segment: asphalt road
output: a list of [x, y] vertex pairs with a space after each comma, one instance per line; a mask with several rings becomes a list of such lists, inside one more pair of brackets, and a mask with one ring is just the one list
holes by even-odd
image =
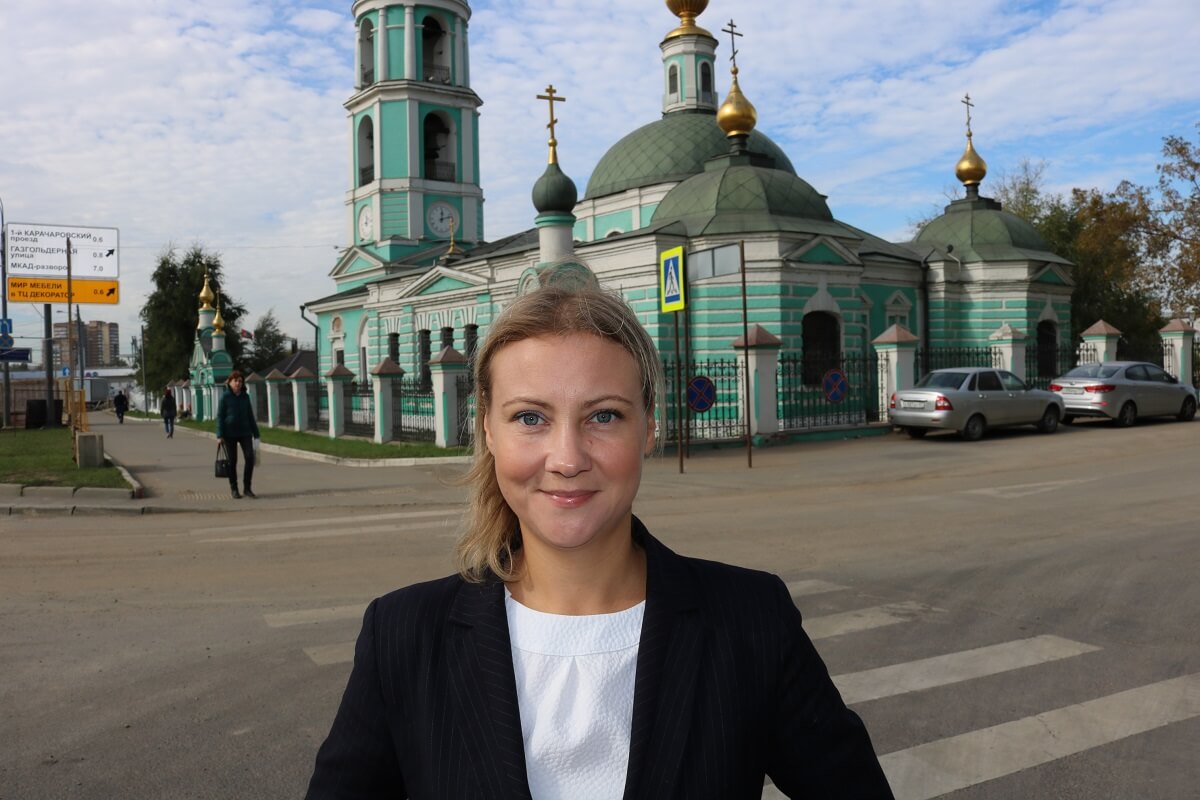
[[[974, 445], [936, 436], [919, 442], [896, 436], [758, 450], [752, 471], [738, 449], [697, 454], [680, 477], [670, 456], [649, 464], [637, 510], [658, 536], [679, 552], [771, 570], [790, 582], [808, 629], [847, 698], [863, 717], [900, 798], [1128, 798], [1170, 800], [1200, 796], [1200, 593], [1196, 498], [1200, 423], [1158, 422], [1123, 431], [1088, 422], [1047, 437], [1030, 431], [999, 432]], [[220, 504], [237, 512], [76, 517], [8, 517], [0, 525], [0, 798], [281, 798], [302, 796], [316, 749], [328, 729], [349, 669], [349, 652], [366, 602], [391, 588], [448, 573], [457, 511], [452, 488], [428, 494], [431, 504], [394, 505], [377, 489], [275, 508]]]

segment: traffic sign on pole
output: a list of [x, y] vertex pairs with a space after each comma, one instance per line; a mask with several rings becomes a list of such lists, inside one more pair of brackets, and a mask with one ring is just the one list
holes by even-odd
[[663, 251], [660, 255], [658, 274], [660, 295], [660, 308], [663, 313], [675, 312], [682, 310], [686, 307], [686, 302], [684, 284], [683, 263], [684, 255], [682, 246]]
[[[14, 302], [51, 303], [68, 303], [68, 282], [66, 278], [41, 278], [9, 277], [7, 299]], [[118, 304], [120, 296], [118, 280], [96, 280], [72, 279], [70, 290], [70, 302], [81, 304]]]
[[116, 280], [119, 276], [119, 229], [76, 226], [65, 226], [14, 222], [6, 224], [6, 263], [8, 276], [40, 278], [67, 278], [66, 240], [71, 239], [74, 277], [84, 279], [105, 279]]
[[32, 352], [31, 348], [24, 348], [0, 347], [0, 362], [32, 362]]

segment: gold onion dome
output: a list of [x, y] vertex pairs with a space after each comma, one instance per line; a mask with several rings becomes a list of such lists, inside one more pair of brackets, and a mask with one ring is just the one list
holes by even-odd
[[717, 113], [717, 124], [725, 133], [727, 137], [742, 136], [748, 136], [754, 130], [757, 119], [757, 113], [755, 107], [741, 92], [737, 78], [738, 70], [736, 66], [731, 69], [732, 77], [731, 87], [727, 96]]
[[206, 271], [204, 285], [199, 295], [199, 299], [202, 303], [201, 310], [212, 310], [212, 306], [215, 296], [209, 285], [209, 278]]
[[955, 172], [957, 178], [966, 186], [978, 186], [987, 173], [987, 166], [985, 160], [974, 150], [971, 133], [968, 133], [966, 147], [962, 156], [956, 165]]
[[215, 317], [214, 316], [213, 325], [216, 334], [223, 334], [225, 324], [220, 312], [219, 304], [218, 304]]
[[680, 18], [681, 24], [664, 38], [669, 39], [686, 35], [698, 35], [713, 38], [709, 31], [696, 25], [696, 19], [708, 6], [710, 0], [666, 0], [666, 5], [671, 12]]

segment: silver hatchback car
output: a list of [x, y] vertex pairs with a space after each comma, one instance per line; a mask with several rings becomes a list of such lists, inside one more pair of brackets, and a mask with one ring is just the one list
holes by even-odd
[[1055, 431], [1064, 412], [1062, 400], [1054, 393], [1032, 388], [1011, 372], [989, 368], [967, 367], [935, 370], [923, 376], [914, 388], [893, 393], [889, 405], [889, 419], [893, 424], [902, 427], [912, 438], [921, 438], [930, 430], [955, 430], [966, 440], [977, 441], [988, 427], [994, 427], [1030, 424], [1047, 433]]
[[1065, 408], [1064, 422], [1068, 423], [1078, 416], [1107, 417], [1120, 427], [1128, 427], [1144, 416], [1173, 416], [1182, 421], [1189, 421], [1195, 416], [1197, 408], [1196, 396], [1192, 387], [1184, 385], [1160, 367], [1146, 362], [1115, 361], [1079, 365], [1051, 383], [1049, 388], [1062, 398]]

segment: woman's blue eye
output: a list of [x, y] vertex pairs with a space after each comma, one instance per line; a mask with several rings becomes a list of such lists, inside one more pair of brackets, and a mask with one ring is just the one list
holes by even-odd
[[541, 418], [536, 413], [530, 412], [523, 412], [517, 415], [517, 419], [522, 425], [533, 426], [538, 424]]
[[616, 419], [616, 414], [612, 411], [604, 410], [606, 411], [598, 411], [594, 416], [595, 420], [600, 423], [605, 424], [610, 423]]

